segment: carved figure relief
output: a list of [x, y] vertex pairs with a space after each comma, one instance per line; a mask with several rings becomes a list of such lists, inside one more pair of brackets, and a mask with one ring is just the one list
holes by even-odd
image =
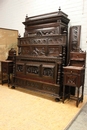
[[36, 66], [26, 66], [26, 71], [27, 75], [29, 73], [35, 74], [39, 74], [39, 68]]

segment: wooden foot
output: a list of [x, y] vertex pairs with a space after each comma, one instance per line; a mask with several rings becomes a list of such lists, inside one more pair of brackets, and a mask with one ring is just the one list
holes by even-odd
[[55, 98], [55, 101], [58, 102], [61, 100], [59, 98]]
[[11, 89], [15, 89], [15, 86], [11, 86]]

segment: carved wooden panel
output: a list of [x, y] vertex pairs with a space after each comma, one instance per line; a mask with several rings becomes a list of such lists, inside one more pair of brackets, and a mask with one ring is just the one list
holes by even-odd
[[79, 26], [71, 26], [70, 29], [70, 38], [69, 42], [70, 46], [70, 51], [78, 51], [80, 47], [80, 36], [81, 30], [81, 26], [77, 25]]
[[[30, 38], [30, 44], [47, 44], [47, 38], [34, 38], [36, 39]], [[25, 38], [25, 40], [26, 40], [26, 39]]]
[[30, 46], [26, 47], [28, 46], [23, 46], [25, 47], [20, 47], [20, 54], [25, 55], [30, 55], [31, 53], [31, 47]]
[[31, 55], [34, 56], [45, 56], [46, 54], [46, 46], [32, 46], [32, 50]]
[[16, 72], [19, 72], [24, 73], [24, 63], [17, 63], [16, 66]]
[[54, 78], [55, 68], [55, 66], [53, 65], [49, 65], [43, 64], [42, 67], [42, 76], [47, 77], [45, 78], [49, 77]]
[[21, 46], [19, 49], [19, 53], [20, 55], [35, 56], [43, 56], [41, 57], [46, 56], [59, 57], [57, 56], [63, 57], [63, 62], [65, 59], [66, 51], [66, 47], [61, 45], [62, 46], [56, 45], [45, 45], [47, 46], [43, 45], [39, 45], [35, 46], [36, 45], [33, 45], [29, 46]]
[[38, 30], [37, 33], [38, 34], [39, 33], [43, 36], [44, 35], [57, 34], [59, 34], [59, 27], [53, 27], [49, 28], [46, 28], [42, 30]]
[[74, 66], [68, 66], [64, 67], [64, 80], [63, 84], [66, 85], [75, 86], [76, 87], [80, 87], [84, 82], [84, 77], [85, 69], [82, 67], [80, 67], [76, 66], [78, 67]]
[[67, 43], [66, 42], [66, 35], [59, 35], [61, 36], [57, 35], [50, 35], [46, 37], [41, 37], [43, 36], [36, 38], [38, 37], [28, 37], [22, 38], [18, 38], [18, 46], [22, 46], [25, 45], [23, 46], [27, 45], [36, 44], [34, 45], [41, 44], [39, 45], [44, 44], [46, 44], [44, 45], [49, 44], [58, 44], [56, 45], [60, 44], [58, 45], [63, 44]]
[[52, 93], [55, 94], [53, 95], [58, 94], [59, 90], [59, 86], [55, 84], [55, 86], [51, 84], [44, 84], [41, 82], [35, 82], [30, 80], [26, 80], [22, 79], [22, 80], [18, 78], [15, 79], [15, 84], [24, 88], [30, 89], [34, 90], [32, 89], [37, 90], [44, 92], [47, 91], [47, 93]]
[[48, 40], [48, 44], [52, 44], [63, 45], [64, 44], [65, 46], [66, 41], [66, 37], [65, 36], [61, 36], [59, 37], [49, 37]]
[[37, 64], [31, 63], [33, 64], [28, 63], [30, 64], [26, 64], [26, 70], [25, 74], [34, 74], [40, 76], [40, 74], [41, 64]]
[[70, 65], [77, 66], [85, 67], [86, 61], [86, 52], [70, 52]]
[[50, 56], [59, 57], [57, 56], [62, 56], [62, 46], [50, 46], [48, 47], [48, 51], [47, 55]]
[[75, 85], [76, 87], [77, 83], [79, 77], [76, 75], [66, 75], [65, 80], [66, 84], [68, 85], [72, 85], [72, 83], [74, 87]]
[[[59, 34], [59, 27], [47, 27], [49, 28], [39, 29], [33, 30], [29, 30], [28, 33], [26, 31], [25, 36], [33, 36], [31, 35], [35, 36], [33, 35], [38, 36], [46, 36], [54, 34]], [[56, 24], [56, 26], [57, 26], [57, 25]], [[37, 27], [36, 26], [36, 28], [37, 28]], [[27, 29], [26, 28], [26, 30], [27, 30]]]

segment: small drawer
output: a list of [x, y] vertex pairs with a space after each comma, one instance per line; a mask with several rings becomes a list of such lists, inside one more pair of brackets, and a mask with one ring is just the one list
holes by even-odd
[[68, 73], [72, 74], [76, 73], [74, 74], [79, 74], [79, 70], [73, 69], [64, 69], [64, 73]]

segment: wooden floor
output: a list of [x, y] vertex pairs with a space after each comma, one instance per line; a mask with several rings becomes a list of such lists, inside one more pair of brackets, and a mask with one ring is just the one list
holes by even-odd
[[80, 104], [78, 108], [75, 106], [76, 102], [74, 101], [70, 101], [66, 100], [64, 104], [61, 102], [55, 102], [54, 98], [46, 95], [28, 90], [23, 89], [19, 88], [13, 89], [8, 88], [7, 84], [5, 85], [0, 85], [0, 130], [64, 130], [66, 127], [72, 120], [84, 105], [87, 99], [87, 97], [85, 97], [84, 102]]

